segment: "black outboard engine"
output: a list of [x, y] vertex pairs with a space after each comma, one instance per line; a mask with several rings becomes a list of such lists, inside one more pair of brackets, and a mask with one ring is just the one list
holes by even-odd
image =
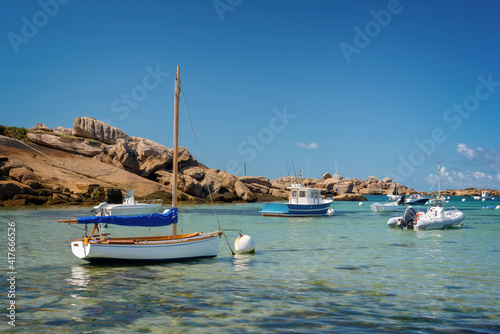
[[398, 205], [403, 205], [405, 202], [405, 195], [401, 195], [399, 199], [397, 201]]
[[398, 227], [403, 228], [413, 229], [414, 223], [417, 218], [417, 212], [410, 206], [408, 207], [407, 207], [403, 214], [401, 221]]

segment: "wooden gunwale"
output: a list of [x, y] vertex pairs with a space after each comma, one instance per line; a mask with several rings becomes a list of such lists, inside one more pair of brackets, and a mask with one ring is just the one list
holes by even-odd
[[[220, 236], [222, 233], [219, 231], [214, 233], [204, 235], [200, 232], [193, 233], [181, 234], [176, 236], [170, 235], [160, 236], [138, 237], [109, 238], [100, 240], [101, 239], [88, 239], [88, 243], [93, 244], [147, 244], [176, 243], [180, 243], [189, 242], [195, 240], [201, 240], [208, 239], [213, 237]], [[71, 242], [82, 241], [82, 239], [76, 239]]]

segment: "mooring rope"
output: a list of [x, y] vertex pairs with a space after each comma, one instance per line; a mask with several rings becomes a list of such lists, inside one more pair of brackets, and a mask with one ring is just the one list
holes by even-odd
[[232, 255], [235, 255], [235, 253], [232, 249], [229, 243], [228, 239], [226, 235], [223, 231], [219, 231], [225, 236], [226, 240], [226, 241], [230, 250]]

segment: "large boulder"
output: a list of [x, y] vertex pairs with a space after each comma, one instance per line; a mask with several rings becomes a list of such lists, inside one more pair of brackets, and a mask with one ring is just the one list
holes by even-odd
[[46, 125], [42, 123], [37, 123], [35, 126], [30, 129], [30, 130], [35, 131], [40, 131], [49, 132], [49, 133], [54, 131]]
[[383, 194], [383, 192], [382, 185], [379, 183], [370, 183], [372, 184], [368, 184], [367, 190], [367, 194], [370, 195], [379, 195]]
[[109, 125], [101, 121], [88, 117], [76, 117], [73, 122], [73, 135], [76, 136], [89, 138], [97, 140], [107, 144], [115, 144], [121, 139], [128, 139], [130, 138], [126, 133], [119, 129], [115, 127]]
[[40, 178], [34, 173], [32, 169], [26, 166], [27, 167], [19, 167], [10, 169], [9, 174], [10, 177], [15, 180], [19, 182], [24, 184], [28, 184], [41, 181], [40, 180]]
[[360, 194], [342, 194], [334, 197], [335, 201], [367, 201], [366, 197]]
[[219, 175], [220, 170], [218, 169], [207, 169], [205, 172], [205, 176], [201, 182], [200, 182], [207, 195], [209, 191], [211, 194], [215, 193], [219, 193], [221, 192], [222, 182], [221, 178]]
[[66, 128], [61, 126], [56, 126], [53, 131], [56, 134], [67, 136], [72, 136], [73, 134], [73, 129]]
[[180, 180], [179, 185], [180, 183], [179, 188], [181, 191], [198, 198], [202, 198], [204, 197], [204, 193], [203, 186], [195, 179], [188, 175], [180, 175], [179, 180]]
[[33, 142], [41, 145], [69, 152], [72, 152], [87, 156], [95, 156], [102, 152], [105, 145], [99, 142], [81, 138], [64, 136], [57, 135], [52, 133], [38, 132], [29, 132], [27, 135], [28, 139]]
[[202, 179], [205, 174], [204, 169], [201, 167], [196, 166], [192, 167], [189, 167], [183, 170], [182, 173], [186, 175], [188, 175], [195, 179], [200, 180]]
[[257, 201], [257, 199], [256, 195], [252, 193], [246, 185], [242, 182], [238, 180], [235, 183], [235, 192], [236, 194], [241, 200], [249, 202], [253, 202]]
[[117, 144], [112, 146], [107, 152], [102, 152], [97, 158], [102, 161], [113, 165], [131, 172], [138, 173], [139, 171], [139, 162], [137, 159], [137, 153], [128, 143], [125, 139], [119, 139]]
[[28, 186], [27, 186], [16, 181], [0, 181], [0, 200], [5, 201], [3, 200], [8, 200], [19, 194], [30, 194], [30, 195], [34, 194], [34, 190]]
[[337, 191], [340, 193], [352, 193], [353, 191], [354, 186], [353, 182], [343, 182], [339, 184], [337, 184]]
[[322, 176], [322, 180], [326, 180], [332, 178], [331, 174], [327, 172]]
[[247, 185], [250, 184], [257, 184], [265, 187], [270, 188], [272, 185], [268, 178], [263, 177], [245, 176], [241, 176], [243, 177], [239, 177], [239, 181]]
[[172, 155], [173, 150], [166, 147], [151, 140], [137, 137], [132, 137], [128, 142], [131, 147], [134, 148], [137, 153], [137, 157], [140, 161], [144, 161], [149, 158], [154, 157], [159, 155], [168, 154]]

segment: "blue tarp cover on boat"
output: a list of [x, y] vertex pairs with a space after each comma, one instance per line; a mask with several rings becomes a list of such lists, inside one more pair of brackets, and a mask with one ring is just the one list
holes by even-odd
[[112, 224], [124, 226], [131, 226], [154, 227], [165, 226], [169, 225], [173, 223], [177, 223], [178, 213], [178, 208], [171, 208], [167, 213], [163, 214], [156, 213], [147, 215], [123, 216], [94, 216], [82, 217], [78, 218], [78, 223], [85, 224]]

